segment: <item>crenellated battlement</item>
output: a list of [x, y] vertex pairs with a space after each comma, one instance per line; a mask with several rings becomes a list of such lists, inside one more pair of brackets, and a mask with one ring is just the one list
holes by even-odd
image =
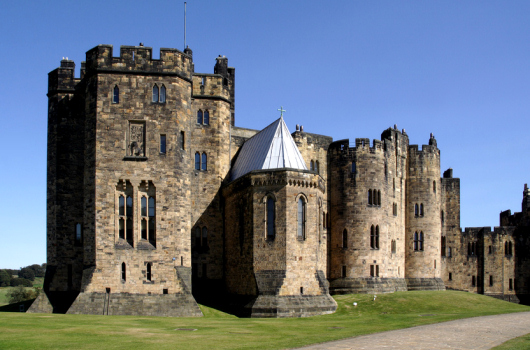
[[120, 53], [119, 57], [113, 57], [113, 45], [99, 45], [86, 52], [86, 73], [111, 71], [116, 72], [150, 74], [178, 75], [190, 80], [194, 69], [191, 49], [187, 49], [185, 53], [176, 49], [168, 48], [160, 48], [160, 59], [152, 59], [152, 48], [143, 46], [120, 46]]
[[193, 96], [196, 97], [221, 97], [226, 99], [230, 99], [230, 89], [228, 85], [224, 84], [224, 77], [219, 74], [208, 74], [202, 73], [200, 74], [193, 74], [192, 78], [193, 82]]
[[73, 93], [75, 89], [75, 86], [79, 83], [80, 79], [75, 79], [75, 64], [73, 60], [69, 60], [62, 58], [60, 67], [52, 71], [48, 75], [48, 96], [54, 93]]

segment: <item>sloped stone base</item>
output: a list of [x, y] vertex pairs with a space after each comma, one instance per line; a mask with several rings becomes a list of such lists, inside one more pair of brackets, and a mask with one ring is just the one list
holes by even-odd
[[69, 314], [88, 314], [111, 315], [132, 315], [155, 316], [178, 317], [199, 317], [203, 316], [195, 300], [191, 294], [167, 294], [151, 295], [139, 294], [117, 293], [80, 293], [72, 305], [67, 312]]
[[445, 286], [441, 278], [406, 278], [407, 287], [409, 291], [422, 290], [432, 290], [430, 291], [439, 290], [446, 290]]
[[53, 313], [53, 307], [48, 298], [46, 294], [42, 291], [32, 304], [30, 308], [25, 312], [29, 313]]
[[310, 295], [286, 296], [267, 295], [260, 295], [253, 301], [244, 307], [250, 310], [250, 317], [257, 318], [304, 317], [334, 313], [338, 307], [335, 301], [330, 295], [318, 295], [314, 296]]
[[399, 278], [340, 278], [342, 279], [337, 279], [330, 282], [330, 294], [355, 294], [390, 293], [397, 291], [408, 291], [405, 279]]

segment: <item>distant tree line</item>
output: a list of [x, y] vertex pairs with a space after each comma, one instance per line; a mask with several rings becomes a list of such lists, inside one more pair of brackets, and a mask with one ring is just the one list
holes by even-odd
[[18, 270], [6, 269], [0, 270], [0, 287], [17, 286], [28, 287], [32, 287], [33, 285], [32, 281], [34, 281], [36, 277], [44, 277], [46, 268], [46, 263], [41, 265], [35, 264], [24, 267]]

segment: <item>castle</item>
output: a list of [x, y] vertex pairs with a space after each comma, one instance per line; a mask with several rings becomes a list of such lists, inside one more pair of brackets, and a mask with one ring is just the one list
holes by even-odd
[[426, 146], [410, 145], [406, 132], [395, 127], [382, 131], [381, 140], [358, 138], [353, 142], [305, 132], [299, 125], [291, 135], [281, 116], [260, 132], [235, 126], [235, 71], [224, 57], [217, 57], [213, 74], [195, 73], [192, 50], [160, 49], [160, 59], [152, 59], [152, 48], [141, 46], [121, 46], [119, 58], [113, 55], [113, 46], [100, 45], [86, 52], [79, 79], [74, 77], [75, 62], [63, 58], [60, 67], [49, 73], [48, 99], [47, 218], [47, 268], [43, 292], [28, 311], [121, 315], [202, 316], [194, 293], [227, 293], [245, 300], [245, 309], [251, 317], [296, 317], [332, 313], [337, 306], [330, 294], [456, 289], [485, 294], [514, 301], [525, 301], [530, 287], [528, 277], [530, 191], [525, 186], [522, 213], [501, 212], [501, 227], [460, 229], [460, 182], [449, 169], [441, 174], [439, 149], [432, 133]]

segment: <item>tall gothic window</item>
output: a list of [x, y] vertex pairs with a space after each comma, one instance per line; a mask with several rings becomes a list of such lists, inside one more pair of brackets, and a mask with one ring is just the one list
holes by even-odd
[[424, 207], [422, 202], [420, 205], [420, 209], [419, 214], [420, 216], [424, 216]]
[[201, 153], [197, 152], [195, 154], [195, 170], [200, 170], [200, 154]]
[[147, 197], [142, 197], [141, 200], [141, 239], [147, 240], [148, 239], [147, 230], [147, 224], [148, 220], [147, 211]]
[[203, 114], [202, 110], [199, 110], [197, 113], [197, 122], [198, 124], [202, 124], [203, 122]]
[[159, 100], [160, 103], [165, 103], [166, 101], [166, 89], [164, 85], [162, 85], [160, 89], [160, 93]]
[[372, 190], [370, 190], [372, 189], [368, 190], [368, 204], [371, 205], [373, 204], [372, 199]]
[[158, 102], [159, 100], [159, 89], [157, 85], [156, 84], [153, 86], [152, 93], [152, 101], [154, 102]]
[[203, 124], [205, 125], [209, 125], [209, 112], [207, 109], [205, 112], [204, 110]]
[[148, 217], [149, 221], [148, 226], [148, 232], [149, 236], [148, 239], [151, 244], [155, 245], [156, 241], [156, 203], [155, 198], [151, 196], [148, 200]]
[[206, 171], [207, 169], [207, 154], [203, 152], [202, 154], [201, 169], [201, 170]]
[[266, 207], [267, 235], [267, 239], [270, 240], [274, 240], [275, 236], [275, 203], [274, 199], [270, 196], [269, 195], [266, 199]]
[[417, 203], [416, 202], [414, 209], [414, 215], [417, 217], [419, 214], [419, 209], [417, 208], [419, 208]]
[[305, 221], [306, 219], [306, 205], [305, 200], [301, 196], [298, 201], [297, 220], [297, 238], [303, 240], [305, 239], [306, 229]]

